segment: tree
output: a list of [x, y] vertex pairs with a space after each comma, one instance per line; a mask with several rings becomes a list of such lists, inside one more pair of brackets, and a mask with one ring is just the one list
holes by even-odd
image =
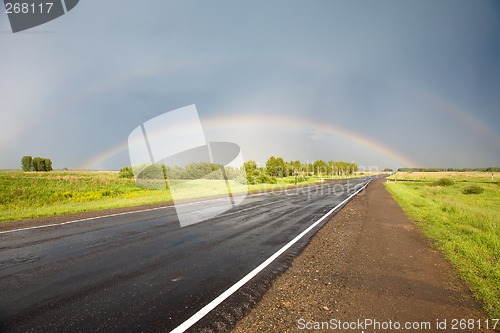
[[322, 160], [316, 160], [313, 164], [313, 170], [315, 174], [325, 176], [327, 173], [328, 175], [328, 164]]
[[329, 162], [328, 163], [328, 170], [332, 177], [336, 175], [340, 176], [341, 175], [345, 176], [347, 175], [351, 175], [359, 169], [357, 164], [355, 163], [349, 163], [341, 161], [333, 162], [335, 161], [331, 161]]
[[349, 174], [353, 174], [353, 173], [358, 171], [359, 169], [357, 164], [355, 163], [349, 163]]
[[45, 170], [43, 171], [51, 171], [53, 170], [52, 165], [52, 161], [50, 159], [46, 158], [44, 159], [45, 161]]
[[207, 175], [211, 174], [213, 171], [218, 170], [222, 167], [221, 165], [217, 165], [204, 162], [200, 162], [198, 163], [191, 163], [185, 166], [184, 169], [184, 179], [201, 179], [205, 177]]
[[285, 176], [292, 176], [295, 174], [295, 170], [300, 171], [298, 172], [302, 171], [302, 165], [300, 161], [296, 160], [297, 161], [292, 161], [286, 162], [285, 167]]
[[51, 160], [47, 158], [36, 157], [32, 159], [32, 170], [35, 171], [52, 171], [52, 162]]
[[259, 170], [258, 170], [256, 162], [252, 160], [248, 160], [250, 161], [245, 162], [243, 166], [241, 168], [244, 172], [246, 176], [246, 179], [242, 178], [246, 184], [250, 184], [252, 185], [256, 183], [256, 179], [255, 179], [259, 174]]
[[42, 171], [41, 160], [43, 160], [39, 157], [34, 157], [32, 161], [33, 165], [33, 171], [39, 172], [37, 171]]
[[25, 171], [32, 171], [33, 169], [33, 160], [31, 156], [24, 156], [22, 159], [22, 170]]
[[301, 166], [301, 170], [298, 170], [304, 172], [308, 175], [311, 176], [314, 174], [314, 167], [313, 163], [305, 162], [307, 163], [302, 164]]
[[273, 156], [271, 156], [266, 163], [266, 168], [269, 175], [276, 177], [282, 177], [284, 176], [285, 166], [285, 161], [280, 157], [277, 158]]

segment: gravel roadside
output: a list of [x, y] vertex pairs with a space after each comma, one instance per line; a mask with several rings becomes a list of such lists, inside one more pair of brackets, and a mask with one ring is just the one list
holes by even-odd
[[[367, 189], [355, 198], [316, 234], [304, 251], [294, 259], [291, 267], [274, 281], [273, 285], [252, 311], [237, 324], [233, 332], [243, 333], [256, 332], [299, 332], [303, 331], [374, 332], [494, 332], [478, 328], [478, 323], [483, 323], [487, 316], [464, 283], [456, 275], [452, 267], [421, 233], [394, 201], [383, 185], [384, 179], [379, 179], [370, 184]], [[469, 320], [475, 319], [473, 330], [453, 330], [453, 320]], [[355, 323], [354, 329], [345, 329], [336, 321]], [[406, 323], [419, 326], [412, 329], [395, 329], [399, 323], [403, 328]], [[378, 323], [381, 327], [362, 325], [370, 321]], [[446, 324], [446, 329], [438, 329], [437, 320], [442, 327]]]

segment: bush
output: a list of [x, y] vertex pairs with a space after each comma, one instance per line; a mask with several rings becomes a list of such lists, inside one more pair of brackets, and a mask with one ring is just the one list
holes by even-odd
[[121, 168], [119, 172], [119, 178], [134, 178], [134, 174], [132, 168], [133, 167], [128, 166], [127, 167]]
[[448, 178], [440, 178], [440, 179], [434, 182], [433, 185], [436, 186], [452, 186], [454, 184], [453, 180], [452, 180]]
[[256, 178], [256, 182], [261, 183], [276, 184], [277, 182], [277, 181], [275, 177], [271, 176], [264, 172], [261, 172], [259, 176], [257, 177]]
[[246, 179], [246, 183], [250, 185], [255, 185], [256, 183], [255, 177], [251, 175], [247, 175]]
[[[297, 183], [299, 183], [307, 181], [309, 178], [310, 177], [300, 175], [300, 176], [297, 177]], [[295, 177], [293, 176], [291, 176], [290, 179], [287, 180], [287, 183], [291, 184], [295, 184]]]
[[477, 185], [472, 185], [465, 187], [462, 192], [464, 194], [479, 194], [483, 192], [484, 192], [484, 188], [481, 187]]
[[243, 177], [243, 175], [241, 175], [237, 178], [235, 180], [237, 183], [251, 185], [268, 183], [266, 184], [274, 184], [278, 183], [276, 177], [271, 176], [266, 173], [266, 172], [262, 170], [260, 171], [253, 171], [247, 172], [246, 177]]

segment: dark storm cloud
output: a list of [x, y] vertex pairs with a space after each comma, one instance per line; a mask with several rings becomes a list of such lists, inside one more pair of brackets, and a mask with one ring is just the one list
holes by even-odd
[[[131, 130], [148, 119], [178, 107], [196, 104], [202, 121], [217, 117], [264, 115], [301, 118], [342, 128], [351, 133], [362, 135], [385, 147], [391, 148], [419, 164], [431, 166], [487, 166], [500, 164], [500, 149], [498, 143], [500, 92], [500, 9], [496, 1], [376, 1], [320, 1], [310, 2], [288, 1], [235, 3], [228, 1], [149, 1], [138, 3], [83, 1], [69, 13], [54, 21], [25, 33], [10, 34], [6, 17], [0, 17], [1, 60], [0, 95], [2, 118], [1, 168], [18, 168], [20, 157], [25, 154], [51, 156], [56, 167], [77, 167], [125, 141]], [[363, 165], [400, 166], [401, 162], [367, 146], [308, 128], [292, 127], [241, 130], [236, 133], [227, 124], [209, 132], [212, 137], [240, 143], [246, 159], [264, 160], [269, 154], [282, 155], [289, 159], [351, 159]], [[93, 166], [103, 168], [119, 168], [128, 161], [124, 152]], [[469, 126], [464, 118], [479, 123], [480, 127]], [[478, 128], [491, 132], [488, 141]]]

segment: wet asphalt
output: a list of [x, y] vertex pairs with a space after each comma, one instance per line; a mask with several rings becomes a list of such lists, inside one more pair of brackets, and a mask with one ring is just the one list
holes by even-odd
[[[167, 207], [148, 211], [88, 220], [72, 224], [0, 234], [0, 332], [168, 332], [176, 327], [243, 277], [330, 210], [368, 181], [362, 178], [302, 187], [281, 191], [250, 195], [238, 206], [212, 219], [181, 228], [174, 207]], [[217, 205], [218, 199], [199, 203], [200, 209]]]

